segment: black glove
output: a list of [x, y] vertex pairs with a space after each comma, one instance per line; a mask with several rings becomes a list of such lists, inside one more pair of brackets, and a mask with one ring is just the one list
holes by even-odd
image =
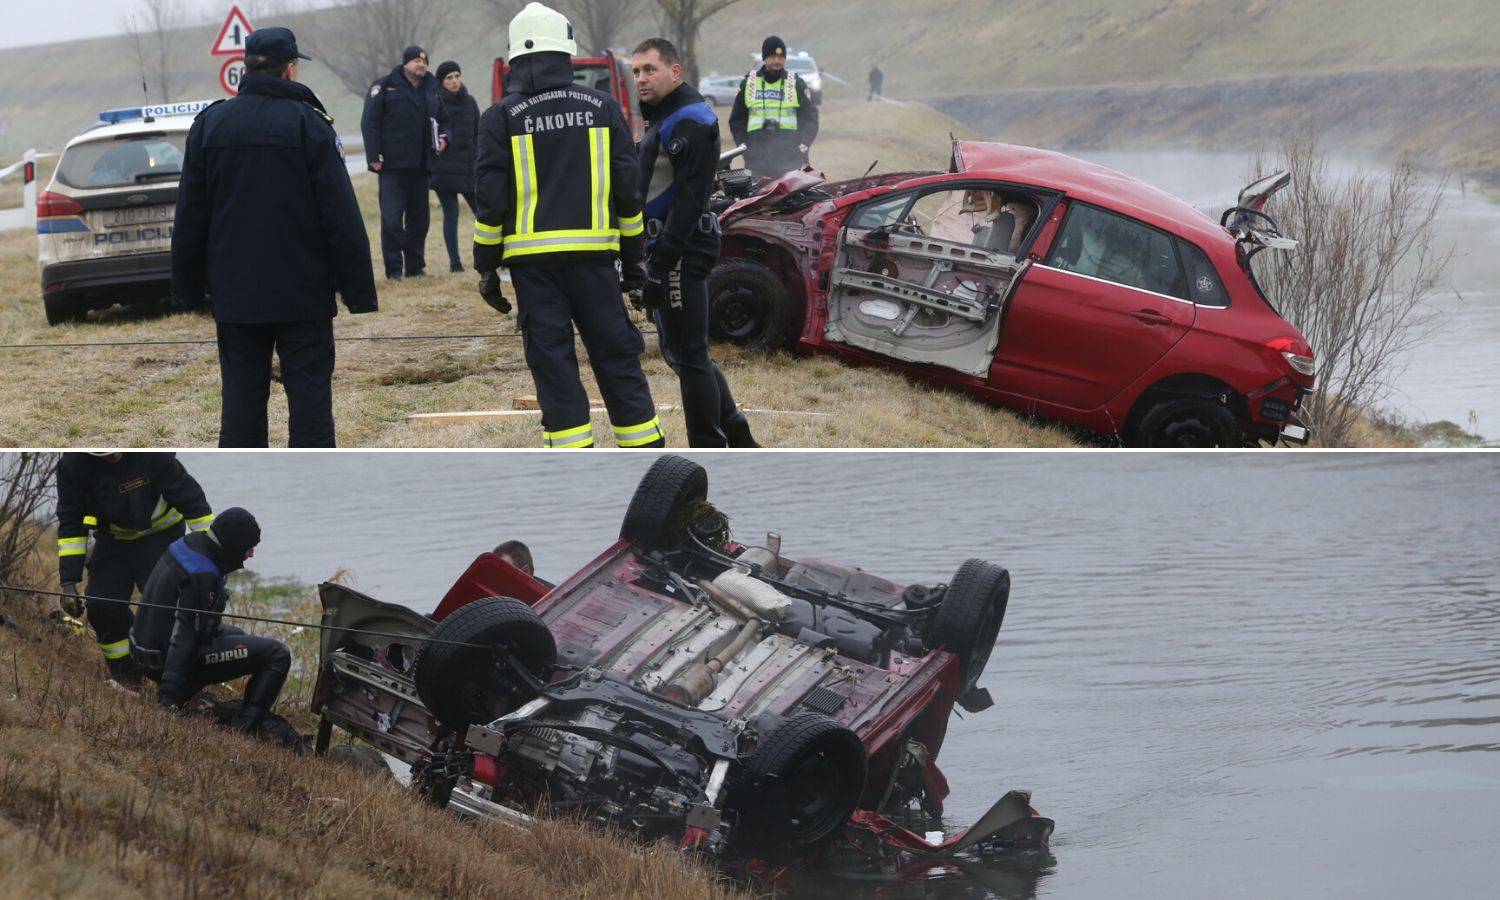
[[626, 265], [622, 267], [621, 284], [622, 293], [629, 295], [641, 291], [647, 281], [647, 275], [644, 265], [639, 264], [635, 265]]
[[69, 582], [62, 585], [63, 596], [59, 599], [59, 605], [65, 615], [75, 619], [80, 619], [84, 616], [86, 608], [85, 602], [79, 591], [78, 582]]
[[511, 304], [503, 295], [501, 288], [501, 280], [498, 271], [481, 272], [478, 286], [481, 297], [487, 304], [502, 314], [509, 314], [512, 310]]
[[639, 307], [643, 309], [653, 310], [665, 307], [669, 302], [668, 272], [654, 266], [648, 266], [644, 285], [642, 289]]

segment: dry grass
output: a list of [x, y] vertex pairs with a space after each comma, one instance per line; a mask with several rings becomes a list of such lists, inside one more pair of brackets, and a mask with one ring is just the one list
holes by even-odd
[[[219, 382], [215, 347], [211, 344], [54, 350], [2, 350], [10, 377], [0, 384], [0, 446], [211, 446], [218, 440]], [[826, 359], [770, 358], [721, 347], [714, 352], [744, 407], [825, 415], [751, 415], [757, 437], [767, 446], [827, 447], [1018, 446], [1073, 446], [1075, 440], [1063, 429], [1039, 425], [958, 395], [926, 388], [882, 370], [852, 368]], [[435, 342], [340, 342], [334, 385], [337, 437], [342, 446], [451, 447], [535, 447], [539, 441], [539, 416], [516, 416], [484, 422], [438, 426], [407, 424], [407, 414], [510, 408], [515, 397], [535, 393], [518, 340], [486, 338]], [[32, 232], [0, 233], [0, 343], [213, 340], [213, 322], [204, 315], [112, 311], [91, 314], [89, 323], [48, 328], [41, 309]], [[427, 249], [430, 277], [396, 284], [379, 282], [381, 313], [357, 317], [342, 312], [335, 326], [339, 336], [514, 332], [514, 317], [499, 317], [478, 299], [472, 273], [448, 275], [440, 228], [441, 216], [435, 205]], [[861, 102], [829, 102], [826, 135], [817, 144], [815, 158], [833, 177], [858, 176], [879, 155], [882, 169], [945, 166], [948, 152], [946, 133], [959, 127], [928, 108], [869, 107]], [[644, 364], [658, 405], [681, 405], [677, 382], [649, 335]], [[379, 231], [373, 176], [355, 178], [378, 271]], [[286, 438], [285, 398], [273, 389], [270, 420], [273, 443]], [[681, 443], [685, 434], [680, 411], [662, 413], [670, 441]], [[592, 397], [600, 396], [585, 365], [583, 379]], [[466, 241], [472, 225], [466, 209], [460, 231]]]
[[[387, 778], [306, 757], [225, 731], [201, 718], [170, 716], [145, 699], [108, 690], [90, 640], [54, 625], [41, 615], [42, 603], [0, 594], [0, 607], [15, 616], [25, 634], [0, 627], [0, 873], [0, 896], [436, 896], [714, 898], [735, 896], [729, 885], [666, 846], [645, 847], [563, 821], [548, 821], [526, 833], [491, 823], [469, 823], [416, 801]], [[280, 710], [305, 722], [310, 715], [283, 702]]]

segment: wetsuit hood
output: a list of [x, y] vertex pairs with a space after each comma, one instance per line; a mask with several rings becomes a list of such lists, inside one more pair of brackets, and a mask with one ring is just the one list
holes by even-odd
[[241, 508], [234, 507], [217, 514], [208, 532], [208, 542], [211, 546], [210, 554], [224, 573], [242, 568], [250, 550], [260, 542], [261, 536], [259, 525], [251, 513]]
[[664, 118], [684, 106], [705, 101], [700, 92], [690, 85], [684, 82], [654, 105], [642, 103], [641, 109], [644, 120], [649, 124]]

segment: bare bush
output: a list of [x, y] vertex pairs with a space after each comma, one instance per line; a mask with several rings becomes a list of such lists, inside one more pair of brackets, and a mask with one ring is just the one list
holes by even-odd
[[0, 583], [24, 587], [40, 587], [38, 567], [32, 564], [40, 535], [47, 527], [41, 515], [54, 497], [54, 476], [59, 456], [53, 453], [22, 452], [5, 454], [0, 460]]
[[154, 84], [156, 99], [162, 103], [172, 103], [183, 71], [184, 29], [190, 23], [184, 0], [139, 0], [138, 10], [123, 16], [121, 22], [122, 29], [131, 37], [139, 54], [142, 68], [143, 89], [151, 96], [150, 85]]
[[449, 28], [452, 4], [446, 0], [335, 0], [324, 15], [307, 17], [304, 41], [312, 56], [329, 68], [349, 91], [363, 96], [376, 79], [400, 64], [403, 48], [416, 43], [432, 53], [439, 47]]
[[1441, 315], [1426, 299], [1443, 284], [1451, 252], [1435, 248], [1435, 224], [1444, 184], [1428, 182], [1404, 159], [1383, 175], [1356, 172], [1340, 179], [1331, 174], [1329, 160], [1313, 139], [1292, 139], [1282, 147], [1275, 167], [1261, 159], [1254, 165], [1261, 174], [1278, 167], [1291, 173], [1293, 182], [1267, 206], [1287, 236], [1300, 242], [1294, 253], [1264, 252], [1254, 257], [1255, 276], [1278, 311], [1301, 330], [1316, 354], [1318, 374], [1315, 392], [1305, 400], [1300, 414], [1325, 446], [1346, 446], [1359, 419], [1384, 407], [1391, 399], [1410, 350], [1433, 333]]

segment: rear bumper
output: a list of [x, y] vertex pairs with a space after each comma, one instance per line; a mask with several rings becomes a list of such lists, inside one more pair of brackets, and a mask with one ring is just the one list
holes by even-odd
[[40, 275], [44, 298], [66, 297], [87, 301], [92, 305], [106, 305], [167, 295], [171, 274], [171, 252], [155, 252], [94, 259], [59, 262], [44, 266]]

